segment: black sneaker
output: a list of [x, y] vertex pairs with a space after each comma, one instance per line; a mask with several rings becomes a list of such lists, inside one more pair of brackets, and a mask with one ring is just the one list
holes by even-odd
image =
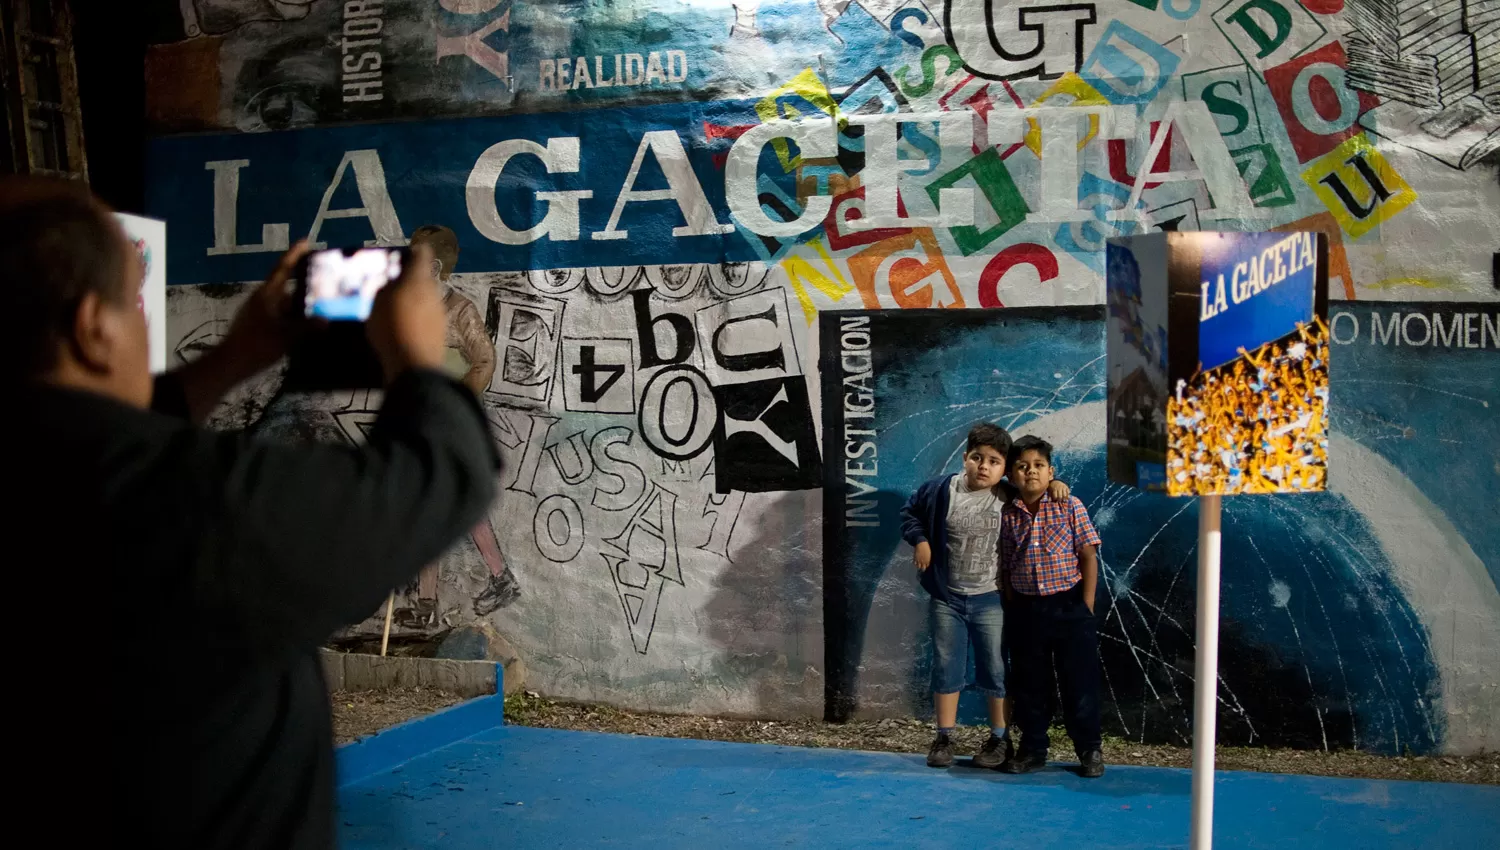
[[1005, 762], [1011, 759], [1014, 753], [1013, 743], [1008, 736], [1003, 738], [991, 734], [984, 744], [980, 752], [973, 757], [972, 762], [975, 767], [990, 769], [997, 769]]
[[945, 735], [939, 735], [931, 744], [927, 758], [927, 766], [937, 768], [946, 768], [951, 766], [954, 761], [953, 745], [950, 738]]
[[1047, 755], [1045, 751], [1028, 753], [1018, 753], [1004, 762], [999, 769], [1003, 772], [1010, 774], [1025, 774], [1041, 769], [1046, 765]]
[[1100, 778], [1104, 772], [1104, 764], [1102, 758], [1102, 753], [1098, 750], [1092, 750], [1080, 756], [1080, 767], [1077, 774], [1084, 778]]

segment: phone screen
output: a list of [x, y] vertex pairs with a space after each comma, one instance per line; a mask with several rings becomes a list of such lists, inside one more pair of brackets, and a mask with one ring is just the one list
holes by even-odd
[[347, 252], [337, 249], [317, 251], [308, 255], [306, 269], [306, 290], [304, 310], [307, 316], [334, 321], [363, 321], [368, 318], [376, 296], [380, 289], [401, 275], [403, 251], [391, 248], [368, 248]]

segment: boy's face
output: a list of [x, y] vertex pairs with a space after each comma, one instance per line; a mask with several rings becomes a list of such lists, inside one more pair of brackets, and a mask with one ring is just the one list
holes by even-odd
[[1036, 450], [1030, 449], [1025, 451], [1019, 456], [1010, 472], [1011, 480], [1025, 497], [1029, 499], [1041, 496], [1053, 480], [1053, 472], [1049, 462]]
[[987, 446], [978, 446], [966, 454], [964, 462], [966, 481], [970, 489], [989, 488], [998, 484], [1005, 472], [1006, 461], [1004, 455], [994, 448]]

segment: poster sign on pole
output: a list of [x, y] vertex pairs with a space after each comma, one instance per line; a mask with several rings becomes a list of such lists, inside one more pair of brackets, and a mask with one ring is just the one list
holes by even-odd
[[1327, 238], [1314, 232], [1230, 233], [1208, 232], [1160, 232], [1109, 240], [1106, 250], [1107, 352], [1107, 462], [1110, 481], [1171, 496], [1199, 496], [1198, 582], [1195, 672], [1191, 846], [1196, 850], [1211, 848], [1217, 689], [1221, 497], [1228, 495], [1314, 492], [1327, 489], [1328, 411]]
[[132, 248], [133, 257], [141, 263], [144, 281], [141, 293], [140, 306], [146, 316], [149, 334], [150, 368], [154, 375], [166, 371], [166, 222], [123, 213], [115, 213]]

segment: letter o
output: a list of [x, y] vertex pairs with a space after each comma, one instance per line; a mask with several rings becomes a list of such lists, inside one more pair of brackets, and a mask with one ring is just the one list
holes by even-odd
[[[1421, 313], [1410, 313], [1402, 320], [1401, 335], [1406, 345], [1418, 347], [1428, 345], [1432, 338], [1432, 331], [1431, 324], [1427, 316]], [[1413, 342], [1409, 330], [1409, 324], [1414, 319], [1420, 319], [1424, 326], [1424, 335], [1420, 342]]]
[[678, 264], [648, 265], [643, 267], [643, 273], [648, 284], [665, 299], [672, 301], [682, 300], [695, 294], [707, 275], [703, 267], [698, 265]]
[[[584, 526], [581, 511], [576, 502], [566, 495], [554, 494], [541, 502], [534, 517], [533, 526], [534, 539], [540, 553], [549, 560], [558, 563], [567, 563], [577, 556], [584, 544]], [[552, 533], [552, 520], [554, 516], [561, 517], [566, 531], [562, 539], [558, 540]]]
[[[1357, 317], [1351, 313], [1342, 311], [1334, 314], [1330, 322], [1330, 336], [1333, 342], [1342, 345], [1350, 344], [1356, 341], [1359, 335], [1359, 323]], [[1346, 338], [1340, 338], [1338, 333], [1339, 319], [1348, 319], [1352, 324], [1352, 333]]]
[[754, 291], [761, 286], [768, 274], [768, 269], [761, 263], [739, 263], [726, 262], [715, 264], [710, 264], [707, 269], [709, 285], [718, 295], [726, 299]]
[[842, 334], [841, 340], [842, 344], [842, 349], [846, 351], [861, 351], [869, 349], [871, 341], [869, 333], [864, 331], [850, 331]]
[[[638, 416], [639, 431], [647, 445], [658, 455], [674, 461], [688, 460], [702, 453], [709, 446], [718, 423], [719, 411], [711, 386], [701, 371], [689, 365], [679, 364], [659, 370], [647, 383], [642, 394]], [[686, 430], [679, 434], [671, 434], [668, 418], [673, 411], [668, 409], [669, 393], [682, 387], [692, 395], [685, 402], [688, 419]]]
[[[1341, 132], [1351, 127], [1358, 118], [1360, 107], [1358, 96], [1346, 87], [1345, 70], [1330, 63], [1313, 63], [1302, 69], [1293, 83], [1290, 96], [1293, 113], [1299, 122], [1309, 131], [1321, 135], [1329, 135]], [[1340, 111], [1337, 117], [1331, 120], [1324, 118], [1312, 101], [1311, 94], [1312, 79], [1316, 77], [1323, 79], [1331, 88], [1337, 99]]]
[[588, 267], [585, 272], [585, 278], [591, 290], [602, 299], [608, 300], [621, 296], [632, 287], [641, 274], [641, 266], [622, 266], [620, 267]]
[[1189, 0], [1185, 8], [1179, 8], [1177, 4], [1172, 0], [1164, 0], [1162, 7], [1165, 12], [1171, 17], [1180, 21], [1184, 21], [1189, 19], [1196, 15], [1200, 8], [1201, 0]]

